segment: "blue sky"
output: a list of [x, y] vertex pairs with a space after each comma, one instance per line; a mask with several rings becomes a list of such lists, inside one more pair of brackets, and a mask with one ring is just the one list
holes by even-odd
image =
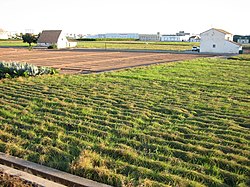
[[223, 29], [235, 34], [250, 34], [249, 15], [250, 0], [159, 0], [21, 0], [1, 0], [0, 21], [0, 27], [6, 30], [23, 32], [27, 29], [33, 29], [36, 33], [46, 29], [62, 29], [66, 32], [80, 33], [84, 34], [107, 33], [123, 32], [138, 33], [153, 33], [160, 32], [166, 34], [176, 33], [180, 30], [193, 33], [200, 33], [212, 27]]

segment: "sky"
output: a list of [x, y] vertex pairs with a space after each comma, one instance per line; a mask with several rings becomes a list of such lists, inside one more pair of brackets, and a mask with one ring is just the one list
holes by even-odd
[[220, 28], [235, 34], [250, 35], [249, 12], [250, 0], [1, 0], [0, 7], [0, 28], [9, 31], [25, 32], [25, 30], [30, 29], [37, 33], [43, 30], [49, 30], [60, 29], [67, 33], [91, 34], [106, 33], [130, 33], [153, 34], [159, 32], [162, 34], [173, 34], [179, 31], [189, 32], [194, 34], [198, 34], [211, 28]]

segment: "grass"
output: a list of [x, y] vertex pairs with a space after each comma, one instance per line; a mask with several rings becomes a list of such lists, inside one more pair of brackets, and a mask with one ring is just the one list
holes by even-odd
[[239, 60], [215, 59], [199, 59], [114, 72], [89, 75], [61, 75], [11, 79], [0, 80], [0, 151], [94, 180], [117, 186], [245, 186], [249, 186], [250, 166], [250, 138], [249, 131], [250, 125], [249, 86], [250, 74], [250, 61], [246, 59]]
[[[136, 49], [157, 50], [172, 50], [176, 51], [191, 50], [193, 45], [194, 46], [198, 46], [199, 44], [200, 43], [186, 42], [151, 42], [131, 41], [78, 41], [77, 47], [80, 48], [95, 48], [104, 49], [106, 45], [107, 50], [108, 49]], [[0, 47], [28, 47], [28, 43], [23, 43], [22, 40], [0, 40]], [[33, 47], [37, 44], [32, 44]]]
[[249, 50], [250, 48], [250, 44], [242, 44], [243, 48], [243, 51], [245, 49]]
[[[0, 47], [27, 47], [30, 45], [27, 43], [25, 43], [21, 40], [0, 40]], [[32, 44], [32, 46], [35, 46], [35, 44]]]
[[127, 41], [95, 41], [91, 42], [87, 41], [80, 41], [82, 42], [78, 42], [77, 47], [82, 48], [100, 48], [104, 49], [106, 45], [107, 50], [108, 49], [135, 49], [158, 50], [172, 50], [176, 51], [191, 50], [194, 45], [198, 46], [199, 44], [200, 43], [184, 42], [153, 42]]
[[247, 61], [245, 60], [250, 61], [250, 55], [248, 54], [240, 54], [242, 55], [233, 56], [228, 59], [238, 60]]

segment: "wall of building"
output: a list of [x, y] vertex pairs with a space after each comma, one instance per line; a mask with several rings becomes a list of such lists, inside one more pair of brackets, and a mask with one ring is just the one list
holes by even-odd
[[68, 41], [65, 35], [61, 33], [58, 39], [57, 43], [57, 47], [58, 49], [63, 48], [67, 48], [68, 42]]
[[142, 41], [160, 41], [161, 36], [158, 34], [139, 34], [139, 40]]
[[161, 37], [161, 41], [177, 42], [187, 41], [189, 41], [189, 35], [182, 36], [172, 35], [162, 35]]
[[246, 44], [250, 43], [249, 41], [250, 41], [249, 39], [238, 39], [237, 42], [242, 44]]
[[84, 38], [98, 39], [101, 38], [118, 39], [139, 39], [139, 34], [137, 33], [108, 33], [104, 34], [90, 35], [85, 36]]
[[232, 41], [227, 40], [229, 36], [229, 39], [232, 39], [232, 36], [225, 34], [222, 33], [215, 30], [210, 30], [201, 34], [200, 48], [200, 52], [215, 53], [239, 53], [239, 51], [241, 48], [241, 46], [237, 44]]

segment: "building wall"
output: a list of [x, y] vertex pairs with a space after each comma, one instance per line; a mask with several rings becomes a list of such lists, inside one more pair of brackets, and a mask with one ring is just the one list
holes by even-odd
[[[241, 46], [237, 44], [232, 42], [232, 40], [233, 36], [231, 35], [225, 34], [212, 29], [202, 33], [201, 32], [200, 51], [200, 52], [217, 53], [239, 53], [239, 51], [241, 48]], [[227, 40], [228, 39], [230, 40]]]
[[200, 38], [191, 38], [190, 37], [189, 42], [200, 42]]
[[68, 47], [68, 43], [69, 43], [65, 35], [61, 33], [58, 39], [57, 43], [57, 47], [58, 49], [63, 48], [67, 48]]
[[246, 44], [249, 43], [249, 39], [238, 39], [237, 42], [242, 44]]
[[181, 41], [181, 40], [180, 36], [166, 35], [162, 35], [161, 37], [161, 41], [169, 41], [170, 42]]
[[161, 41], [177, 42], [188, 41], [189, 39], [189, 35], [184, 36], [170, 35], [162, 35], [161, 37]]
[[160, 37], [161, 39], [160, 35], [156, 34], [139, 34], [139, 40], [142, 41], [160, 41]]
[[139, 34], [135, 33], [109, 33], [105, 34], [106, 38], [112, 38], [127, 39], [139, 39]]
[[37, 43], [37, 46], [42, 47], [48, 47], [52, 45], [52, 43]]
[[89, 38], [94, 39], [103, 38], [118, 39], [139, 39], [139, 34], [137, 33], [109, 33], [105, 34], [101, 34], [93, 35], [88, 35], [83, 38]]

